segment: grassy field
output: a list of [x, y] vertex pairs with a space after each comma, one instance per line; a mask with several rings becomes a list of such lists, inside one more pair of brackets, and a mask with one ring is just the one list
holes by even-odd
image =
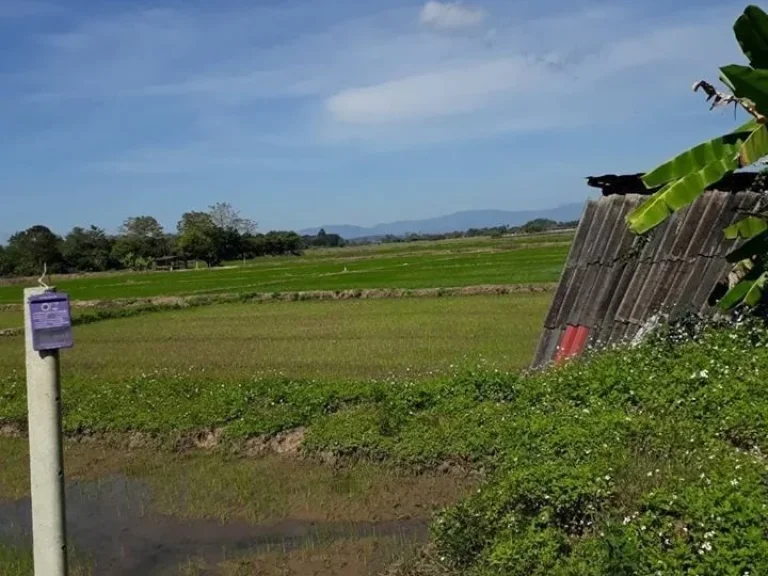
[[[289, 380], [196, 380], [190, 375], [154, 375], [109, 385], [70, 380], [63, 394], [68, 432], [105, 429], [177, 434], [207, 426], [224, 428], [220, 448], [229, 440], [303, 427], [302, 451], [307, 456], [338, 457], [341, 469], [353, 462], [387, 462], [404, 470], [453, 463], [484, 471], [482, 484], [463, 501], [441, 513], [432, 525], [434, 558], [423, 570], [402, 570], [401, 575], [474, 574], [481, 576], [604, 576], [618, 574], [701, 574], [724, 576], [768, 573], [768, 492], [765, 457], [768, 446], [768, 391], [763, 378], [768, 361], [768, 329], [755, 322], [732, 328], [709, 327], [661, 332], [637, 347], [605, 351], [555, 369], [527, 376], [485, 370], [426, 380], [400, 379], [378, 383], [300, 382]], [[258, 518], [288, 510], [280, 505], [270, 507], [254, 496], [224, 497], [224, 493], [249, 495], [256, 485], [272, 484], [276, 499], [303, 493], [304, 479], [318, 478], [305, 502], [336, 502], [328, 486], [352, 486], [350, 494], [377, 494], [377, 483], [390, 472], [354, 471], [349, 481], [293, 469], [283, 481], [278, 470], [245, 462], [224, 472], [215, 461], [222, 455], [178, 460], [165, 456], [159, 474], [179, 512], [193, 517], [223, 510], [225, 515], [252, 514]], [[0, 380], [0, 422], [18, 422], [24, 415], [22, 386], [8, 378]], [[101, 459], [91, 452], [94, 464], [124, 457], [139, 463], [141, 457], [113, 450]], [[190, 501], [174, 499], [180, 481], [190, 482], [195, 495]], [[0, 473], [11, 488], [19, 482], [18, 464]], [[18, 447], [0, 455], [6, 463], [25, 458]]]
[[[75, 327], [76, 348], [62, 353], [65, 378], [92, 378], [107, 383], [159, 370], [170, 373], [206, 373], [223, 381], [261, 376], [267, 377], [316, 378], [335, 380], [436, 375], [450, 370], [452, 366], [483, 361], [503, 369], [520, 369], [530, 361], [551, 293], [522, 293], [503, 296], [488, 296], [340, 301], [275, 302], [256, 304], [217, 305], [201, 308], [164, 312]], [[17, 337], [0, 339], [0, 376], [23, 369], [23, 339]]]
[[0, 330], [8, 328], [20, 328], [23, 324], [23, 315], [21, 310], [16, 311], [14, 310], [0, 310]]
[[[395, 448], [408, 417], [430, 407], [436, 396], [448, 398], [467, 393], [479, 370], [495, 379], [525, 367], [530, 361], [552, 293], [521, 292], [512, 294], [378, 299], [241, 302], [159, 311], [75, 326], [76, 348], [62, 352], [64, 432], [71, 438], [92, 438], [88, 443], [67, 442], [65, 453], [68, 480], [103, 483], [114, 477], [138, 479], [152, 490], [151, 511], [192, 523], [212, 519], [261, 525], [296, 519], [309, 522], [394, 521], [423, 518], [421, 535], [391, 533], [307, 542], [298, 548], [260, 550], [222, 561], [191, 555], [178, 566], [177, 574], [374, 574], [414, 553], [426, 536], [424, 524], [438, 508], [452, 504], [476, 486], [477, 477], [435, 471], [439, 459]], [[526, 238], [470, 239], [309, 251], [304, 257], [263, 260], [225, 269], [160, 273], [100, 275], [54, 280], [58, 287], [83, 300], [228, 293], [386, 288], [432, 288], [556, 281], [570, 243], [570, 233]], [[22, 337], [0, 337], [0, 429], [25, 429], [27, 414]], [[26, 439], [0, 438], [0, 501], [26, 497], [29, 485]], [[31, 574], [30, 550], [0, 544], [0, 573], [18, 576]], [[275, 434], [298, 438], [297, 449], [309, 459], [264, 454], [258, 442], [271, 442]], [[74, 557], [72, 574], [98, 573], [99, 558]], [[18, 303], [21, 285], [0, 286], [0, 302]], [[1, 311], [0, 328], [21, 326], [21, 311]], [[436, 440], [453, 424], [437, 412], [433, 423]], [[459, 462], [473, 452], [448, 445]], [[110, 309], [75, 309], [75, 315], [107, 313]], [[358, 432], [369, 435], [372, 443], [358, 443]], [[177, 448], [205, 445], [206, 453]], [[476, 445], [472, 434], [461, 433], [468, 445]], [[346, 458], [359, 452], [361, 461]]]
[[[430, 288], [498, 284], [542, 283], [557, 281], [569, 248], [569, 235], [551, 238], [522, 241], [508, 239], [461, 241], [430, 242], [348, 248], [308, 252], [303, 257], [265, 259], [227, 268], [86, 276], [74, 278], [54, 277], [52, 281], [60, 289], [69, 293], [73, 299], [92, 300], [180, 295], [199, 295], [229, 292], [272, 292], [382, 288]], [[22, 285], [0, 285], [0, 303], [21, 303]]]
[[430, 241], [421, 241], [379, 244], [369, 244], [357, 246], [347, 246], [342, 249], [332, 248], [310, 249], [303, 256], [309, 259], [327, 259], [368, 257], [384, 255], [408, 255], [422, 253], [430, 253], [449, 252], [454, 253], [478, 251], [507, 250], [533, 247], [537, 245], [560, 244], [570, 244], [573, 238], [573, 231], [558, 232], [497, 237], [484, 236]]

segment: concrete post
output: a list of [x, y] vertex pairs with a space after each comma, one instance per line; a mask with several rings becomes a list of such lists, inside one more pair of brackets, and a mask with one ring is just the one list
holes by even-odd
[[63, 461], [61, 423], [59, 367], [59, 350], [36, 352], [33, 348], [31, 319], [28, 302], [29, 297], [47, 292], [45, 288], [26, 288], [24, 292], [24, 300], [29, 439], [34, 562], [35, 576], [67, 576], [67, 570]]

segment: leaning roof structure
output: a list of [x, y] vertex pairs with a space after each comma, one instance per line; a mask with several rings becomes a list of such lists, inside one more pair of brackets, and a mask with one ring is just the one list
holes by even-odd
[[603, 197], [587, 202], [546, 320], [532, 366], [537, 367], [580, 353], [586, 347], [599, 347], [633, 338], [644, 324], [659, 315], [675, 318], [690, 312], [704, 314], [712, 312], [712, 292], [726, 280], [731, 267], [724, 257], [738, 242], [724, 239], [722, 229], [740, 218], [738, 212], [754, 210], [764, 194], [750, 190], [756, 178], [754, 173], [736, 173], [706, 191], [690, 206], [674, 214], [664, 223], [640, 238], [627, 228], [625, 217], [635, 207], [644, 201], [650, 192], [644, 189], [639, 175], [588, 177], [588, 184], [602, 189]]

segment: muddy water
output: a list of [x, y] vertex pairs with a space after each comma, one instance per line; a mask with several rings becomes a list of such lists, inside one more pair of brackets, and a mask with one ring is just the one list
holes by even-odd
[[[290, 520], [264, 525], [255, 525], [237, 521], [224, 523], [212, 520], [185, 520], [151, 512], [151, 493], [144, 483], [120, 476], [93, 482], [73, 482], [67, 486], [66, 495], [68, 538], [78, 551], [92, 560], [96, 575], [135, 576], [177, 574], [179, 566], [188, 560], [201, 558], [212, 564], [247, 553], [274, 550], [287, 550], [330, 542], [334, 540], [375, 536], [397, 536], [406, 541], [426, 540], [427, 526], [424, 520], [407, 520], [357, 523], [316, 522]], [[16, 501], [0, 501], [0, 541], [24, 545], [31, 544], [31, 514], [29, 498]]]

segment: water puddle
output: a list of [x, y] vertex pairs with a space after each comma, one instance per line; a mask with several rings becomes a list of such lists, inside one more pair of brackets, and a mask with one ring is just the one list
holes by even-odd
[[[286, 520], [276, 523], [256, 525], [238, 521], [186, 520], [151, 512], [151, 492], [143, 482], [121, 476], [117, 476], [95, 482], [73, 482], [67, 485], [66, 493], [68, 538], [81, 554], [90, 557], [94, 564], [94, 575], [136, 576], [177, 574], [180, 565], [194, 558], [213, 564], [245, 554], [266, 551], [286, 551], [331, 542], [335, 540], [395, 536], [411, 542], [426, 540], [428, 524], [423, 520], [415, 519], [375, 522], [315, 522], [299, 520]], [[31, 512], [29, 498], [16, 501], [0, 501], [0, 541], [27, 546], [31, 544]]]

